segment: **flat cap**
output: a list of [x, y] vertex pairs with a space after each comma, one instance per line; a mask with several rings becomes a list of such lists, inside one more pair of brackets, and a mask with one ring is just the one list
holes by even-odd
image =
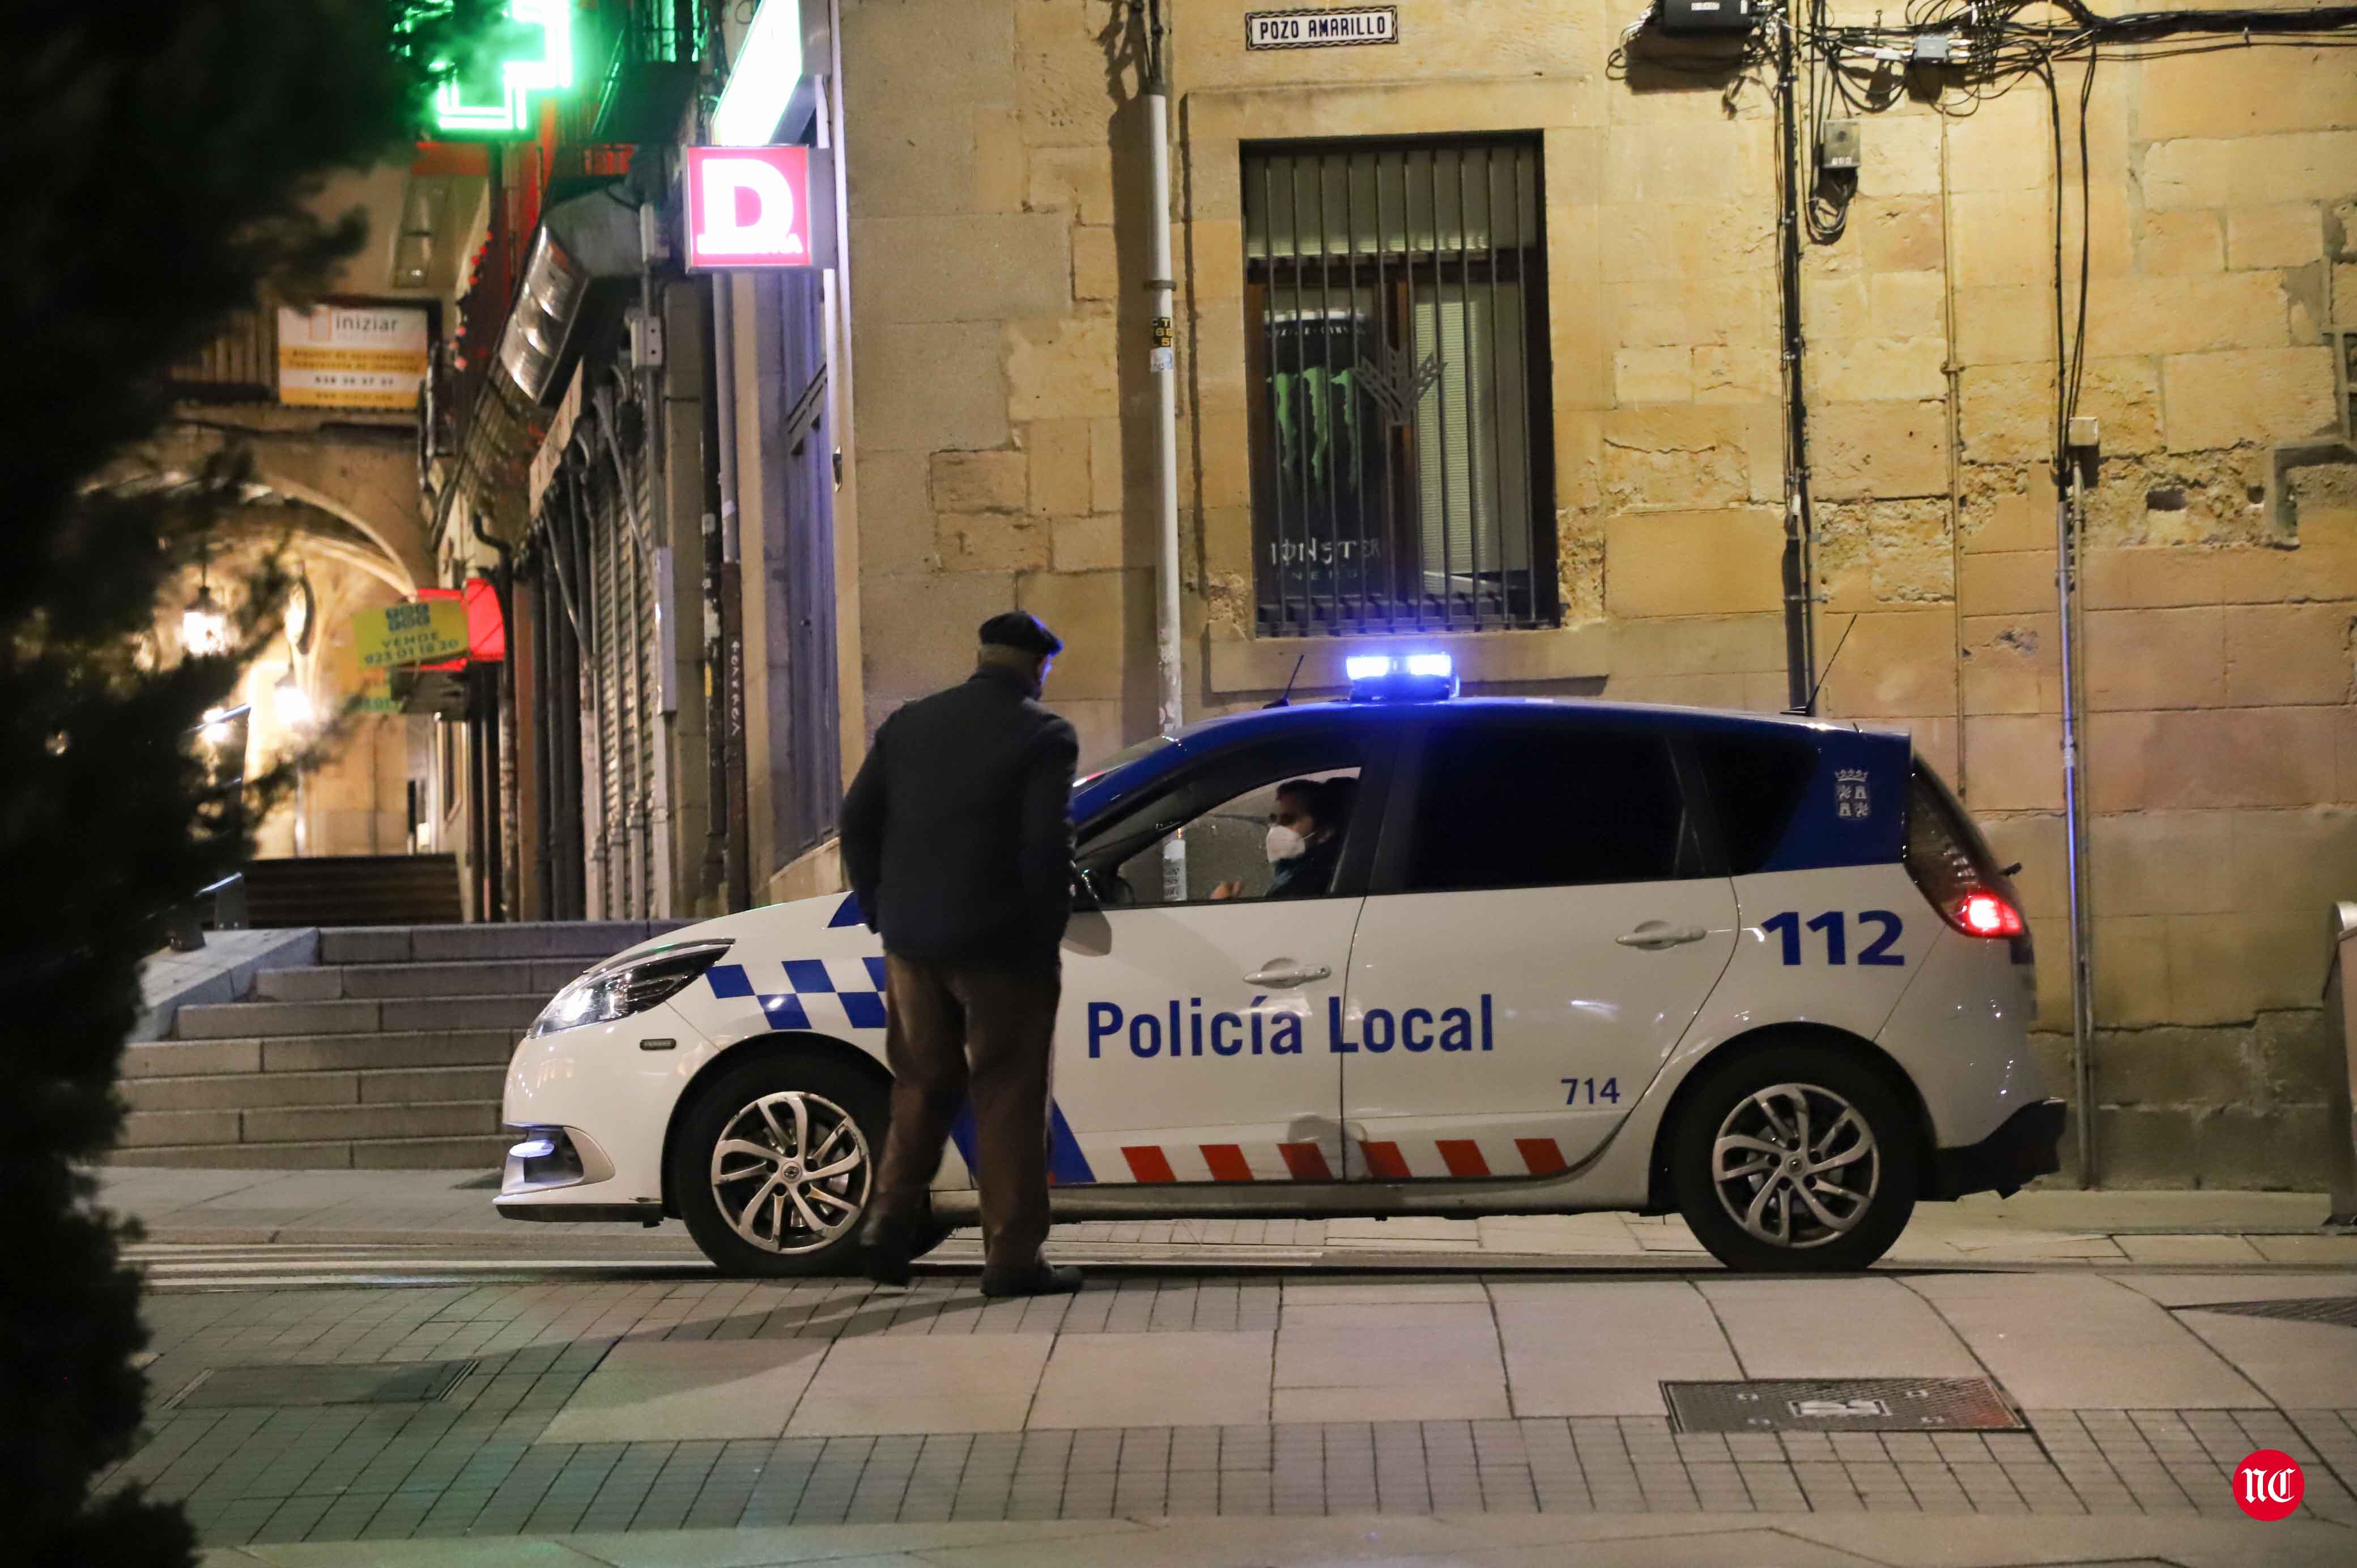
[[1045, 657], [1060, 652], [1063, 643], [1038, 619], [1027, 612], [1014, 610], [996, 615], [983, 623], [979, 629], [979, 640], [982, 645], [1009, 648], [1030, 655]]

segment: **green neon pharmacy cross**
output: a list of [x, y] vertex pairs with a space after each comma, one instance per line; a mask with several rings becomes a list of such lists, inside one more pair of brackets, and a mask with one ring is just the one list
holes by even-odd
[[497, 74], [447, 81], [436, 91], [434, 109], [436, 124], [445, 134], [500, 136], [528, 134], [531, 129], [531, 94], [561, 91], [573, 85], [572, 0], [508, 0], [510, 49], [497, 59]]

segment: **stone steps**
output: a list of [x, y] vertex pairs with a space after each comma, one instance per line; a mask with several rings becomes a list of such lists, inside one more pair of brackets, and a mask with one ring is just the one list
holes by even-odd
[[152, 1078], [348, 1069], [471, 1067], [504, 1067], [522, 1034], [517, 1029], [374, 1032], [332, 1036], [150, 1042], [127, 1047], [122, 1073], [126, 1082]]
[[121, 1088], [127, 1105], [135, 1113], [266, 1109], [292, 1106], [428, 1103], [499, 1101], [503, 1088], [503, 1069], [497, 1065], [210, 1074], [145, 1078], [125, 1081]]
[[604, 922], [523, 922], [505, 924], [331, 929], [321, 931], [317, 963], [324, 966], [387, 963], [468, 961], [522, 959], [579, 958], [586, 964], [677, 927], [685, 922], [608, 921]]
[[492, 1136], [498, 1131], [497, 1101], [480, 1100], [418, 1104], [289, 1105], [263, 1108], [144, 1112], [126, 1118], [125, 1147], [370, 1141], [422, 1137]]
[[262, 972], [248, 999], [180, 1006], [169, 1037], [125, 1048], [122, 1090], [129, 1109], [116, 1164], [231, 1168], [496, 1168], [507, 1144], [498, 1121], [505, 1069], [516, 1043], [553, 993], [594, 961], [672, 927], [672, 923], [600, 922], [321, 929], [313, 966]]
[[248, 918], [262, 926], [322, 928], [456, 921], [462, 915], [457, 856], [398, 854], [256, 859], [244, 871]]
[[310, 1143], [152, 1145], [117, 1151], [113, 1163], [120, 1165], [203, 1169], [289, 1169], [293, 1170], [413, 1169], [495, 1171], [500, 1167], [511, 1137], [433, 1137]]
[[259, 1001], [294, 1002], [419, 997], [532, 994], [544, 999], [582, 972], [591, 960], [566, 958], [459, 962], [370, 963], [265, 971], [256, 975], [252, 999]]
[[316, 1038], [353, 1034], [402, 1033], [459, 1029], [507, 1028], [520, 1036], [546, 1004], [549, 993], [417, 996], [304, 1002], [242, 1002], [183, 1006], [178, 1014], [174, 1036], [183, 1040], [231, 1038]]

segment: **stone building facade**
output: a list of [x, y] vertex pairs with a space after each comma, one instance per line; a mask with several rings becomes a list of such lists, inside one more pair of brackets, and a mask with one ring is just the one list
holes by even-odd
[[[1841, 238], [1805, 246], [1801, 285], [1814, 531], [1813, 613], [1824, 714], [1909, 730], [2021, 871], [2041, 955], [2042, 1038], [2057, 1083], [2070, 1083], [2053, 486], [2058, 198], [2065, 328], [2076, 328], [2082, 227], [2088, 263], [2080, 413], [2100, 422], [2083, 566], [2085, 777], [2092, 813], [2097, 1176], [2105, 1185], [2287, 1186], [2318, 1180], [2339, 1037], [2320, 1011], [2328, 901], [2357, 888], [2357, 713], [2350, 706], [2357, 588], [2357, 458], [2348, 447], [2348, 339], [2357, 324], [2357, 77], [2340, 51], [2256, 48], [2095, 66], [2081, 206], [2076, 65], [2061, 69], [2062, 178], [2046, 91], [2035, 81], [1946, 111], [1903, 91], [1861, 121], [1862, 157]], [[1470, 690], [1779, 708], [1787, 703], [1777, 125], [1770, 71], [1684, 72], [1618, 44], [1637, 6], [1590, 0], [1399, 0], [1395, 44], [1247, 50], [1241, 6], [1172, 0], [1169, 18], [1187, 686], [1189, 716], [1339, 685], [1341, 655], [1378, 632], [1290, 618], [1268, 532], [1296, 430], [1274, 392], [1320, 313], [1268, 303], [1314, 248], [1277, 232], [1267, 160], [1341, 157], [1347, 192], [1361, 164], [1464, 169], [1467, 146], [1531, 171], [1531, 183], [1454, 220], [1462, 292], [1432, 307], [1398, 294], [1407, 339], [1498, 343], [1484, 371], [1538, 430], [1465, 478], [1474, 514], [1537, 513], [1493, 577], [1521, 583], [1472, 631], [1419, 627], [1416, 646], [1448, 648]], [[1152, 330], [1135, 15], [1105, 0], [841, 0], [851, 404], [835, 527], [845, 603], [845, 707], [866, 725], [963, 670], [974, 624], [1012, 603], [1034, 610], [1069, 639], [1051, 696], [1102, 753], [1155, 727]], [[1517, 304], [1471, 301], [1509, 276]]]

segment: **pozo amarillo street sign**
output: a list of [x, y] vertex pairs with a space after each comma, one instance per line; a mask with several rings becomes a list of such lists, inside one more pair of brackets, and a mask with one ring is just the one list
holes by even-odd
[[1325, 9], [1250, 13], [1245, 16], [1246, 48], [1250, 50], [1398, 43], [1396, 8], [1392, 6], [1349, 9]]

